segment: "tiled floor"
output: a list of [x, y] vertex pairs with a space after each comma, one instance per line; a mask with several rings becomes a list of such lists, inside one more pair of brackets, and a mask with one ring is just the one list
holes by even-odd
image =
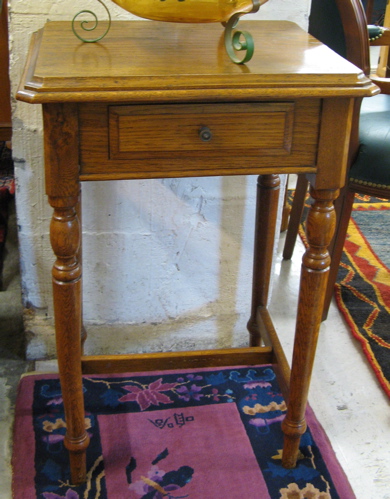
[[[310, 392], [310, 402], [325, 430], [356, 494], [357, 499], [390, 499], [390, 403], [378, 384], [356, 341], [352, 338], [336, 308], [333, 304], [328, 319], [322, 326]], [[37, 367], [20, 359], [22, 341], [20, 319], [21, 312], [16, 240], [14, 232], [9, 238], [6, 273], [7, 291], [0, 293], [0, 499], [11, 499], [11, 472], [10, 468], [12, 413], [17, 383], [21, 373]], [[278, 276], [275, 280], [271, 310], [273, 318], [289, 359], [293, 340], [289, 332], [294, 330], [294, 321], [287, 310], [297, 299], [297, 284], [303, 247], [299, 242], [292, 262], [282, 262], [280, 256], [276, 268]], [[47, 370], [49, 363], [39, 363], [38, 368]]]

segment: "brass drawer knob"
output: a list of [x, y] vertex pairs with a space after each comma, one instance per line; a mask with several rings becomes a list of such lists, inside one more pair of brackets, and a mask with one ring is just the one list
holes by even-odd
[[212, 138], [212, 133], [210, 129], [208, 127], [204, 126], [199, 131], [199, 135], [202, 141], [207, 142], [209, 142]]

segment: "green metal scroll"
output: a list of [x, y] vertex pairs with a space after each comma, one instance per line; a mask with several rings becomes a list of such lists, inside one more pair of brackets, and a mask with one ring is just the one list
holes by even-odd
[[[236, 27], [241, 16], [247, 14], [244, 12], [242, 13], [238, 13], [231, 17], [227, 23], [224, 23], [225, 29], [224, 38], [226, 51], [232, 61], [237, 64], [244, 64], [252, 58], [254, 51], [254, 41], [252, 35], [247, 31], [233, 31]], [[257, 12], [264, 1], [260, 0], [253, 0], [253, 8], [250, 13], [254, 13]], [[239, 58], [235, 53], [241, 51], [245, 52], [243, 57]]]
[[111, 26], [111, 16], [109, 11], [107, 7], [102, 0], [97, 0], [105, 9], [108, 15], [108, 24], [106, 29], [103, 34], [98, 37], [90, 39], [84, 37], [77, 33], [75, 24], [76, 26], [77, 19], [80, 15], [85, 14], [89, 14], [93, 16], [93, 20], [87, 20], [79, 21], [81, 28], [85, 31], [92, 32], [98, 27], [99, 21], [96, 14], [90, 10], [83, 10], [77, 13], [74, 17], [72, 21], [72, 29], [76, 37], [80, 39], [83, 42], [90, 43], [94, 43], [99, 41], [106, 36]]
[[[247, 31], [233, 31], [239, 20], [240, 14], [231, 17], [229, 21], [226, 23], [224, 37], [226, 51], [233, 62], [237, 64], [243, 64], [247, 62], [252, 58], [254, 51], [254, 43], [252, 35]], [[240, 58], [236, 56], [236, 51], [245, 51], [244, 57]]]

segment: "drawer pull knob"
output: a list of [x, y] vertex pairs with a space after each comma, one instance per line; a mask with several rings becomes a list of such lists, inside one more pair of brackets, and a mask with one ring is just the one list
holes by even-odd
[[207, 127], [202, 127], [199, 132], [199, 135], [202, 141], [207, 142], [209, 142], [212, 138], [212, 134], [211, 130]]

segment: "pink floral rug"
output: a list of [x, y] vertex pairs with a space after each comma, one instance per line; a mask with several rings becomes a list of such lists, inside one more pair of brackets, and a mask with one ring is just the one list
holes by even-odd
[[286, 408], [271, 365], [249, 367], [190, 370], [83, 377], [86, 412], [86, 425], [91, 441], [87, 454], [88, 482], [81, 486], [71, 486], [68, 458], [63, 442], [66, 427], [58, 377], [51, 375], [29, 375], [21, 380], [16, 408], [13, 463], [13, 499], [79, 499], [83, 498], [120, 499], [242, 499], [246, 498], [267, 499], [317, 498], [322, 499], [351, 499], [355, 497], [322, 429], [311, 410], [307, 410], [308, 430], [302, 438], [299, 460], [296, 469], [286, 470], [281, 465], [283, 438], [281, 427]]

